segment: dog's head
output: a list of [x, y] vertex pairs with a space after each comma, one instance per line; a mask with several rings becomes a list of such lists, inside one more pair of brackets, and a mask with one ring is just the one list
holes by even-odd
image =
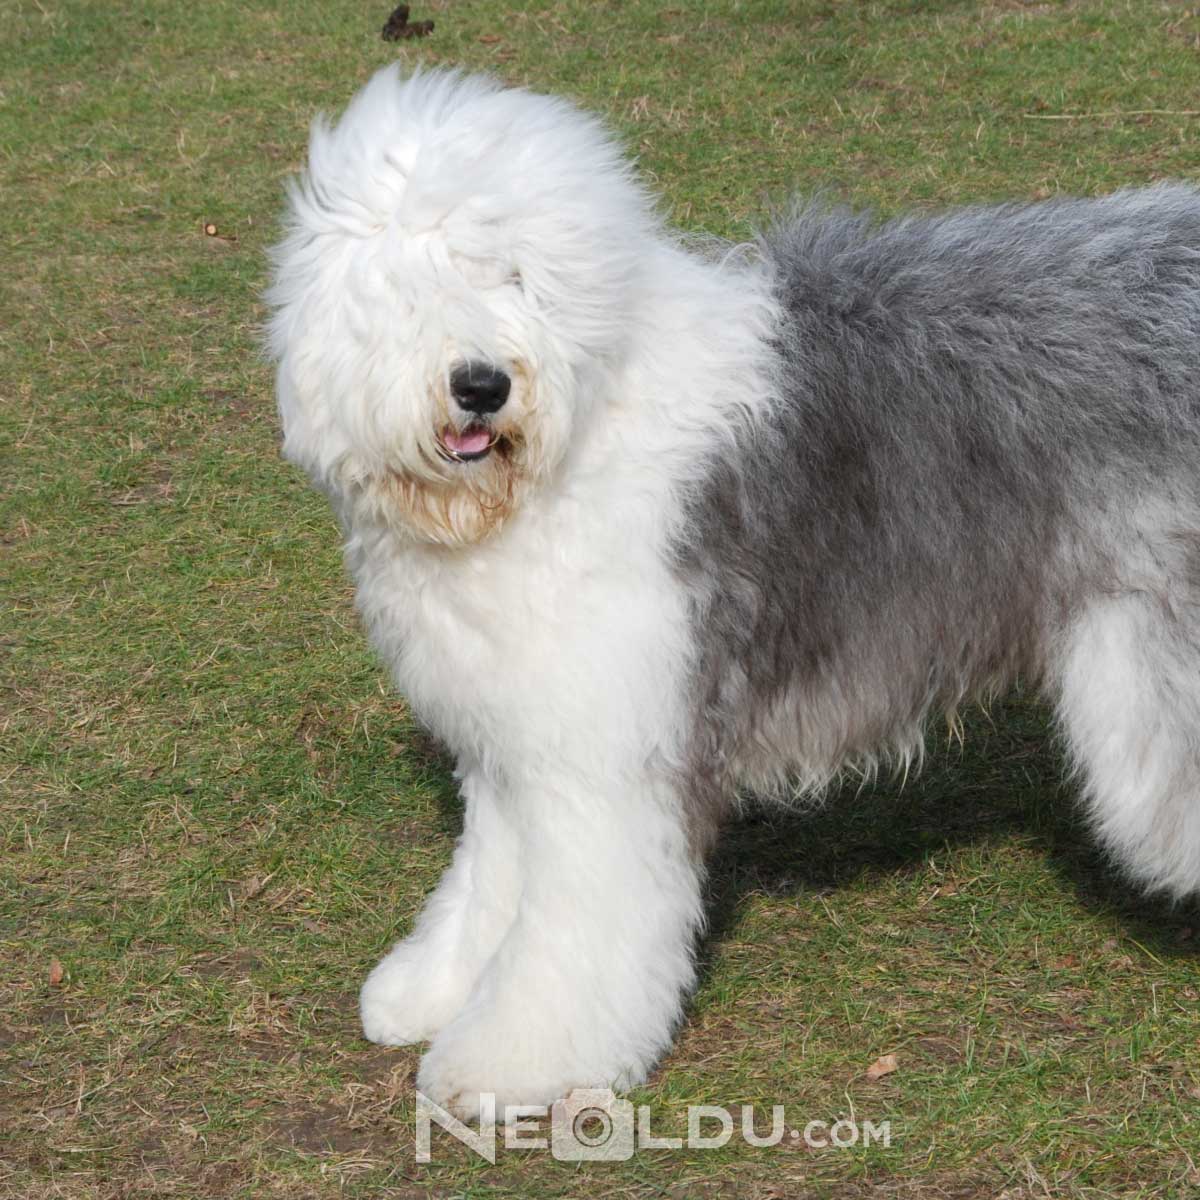
[[598, 379], [619, 359], [629, 334], [637, 278], [658, 222], [618, 148], [599, 124], [567, 103], [450, 72], [421, 73], [406, 79], [388, 68], [372, 78], [335, 125], [318, 118], [312, 130], [308, 167], [291, 188], [287, 234], [276, 250], [269, 343], [278, 367], [277, 385], [286, 456], [304, 467], [349, 520], [383, 520], [406, 535], [448, 545], [471, 544], [495, 530], [529, 492], [553, 477], [592, 420]]

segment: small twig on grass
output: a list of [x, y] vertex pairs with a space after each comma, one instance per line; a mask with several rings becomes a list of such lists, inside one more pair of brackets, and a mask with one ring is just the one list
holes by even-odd
[[1200, 110], [1142, 109], [1144, 110], [1118, 110], [1076, 113], [1053, 114], [1023, 113], [1025, 119], [1056, 121], [1066, 121], [1145, 116], [1200, 116]]

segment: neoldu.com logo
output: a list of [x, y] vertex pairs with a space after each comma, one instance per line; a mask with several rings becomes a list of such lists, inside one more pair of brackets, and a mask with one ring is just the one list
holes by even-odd
[[[765, 1130], [753, 1106], [692, 1105], [687, 1108], [687, 1136], [659, 1136], [652, 1132], [650, 1107], [617, 1098], [610, 1089], [577, 1089], [551, 1106], [531, 1106], [504, 1110], [503, 1139], [506, 1150], [548, 1150], [559, 1161], [617, 1161], [630, 1159], [635, 1149], [714, 1149], [726, 1145], [736, 1133], [750, 1146], [771, 1147], [787, 1140], [817, 1149], [846, 1149], [859, 1145], [891, 1145], [890, 1121], [877, 1122], [843, 1118], [833, 1123], [812, 1119], [796, 1129], [787, 1126], [784, 1105], [772, 1105], [769, 1128]], [[491, 1163], [496, 1163], [497, 1113], [494, 1094], [481, 1093], [479, 1129], [468, 1126], [417, 1091], [416, 1096], [416, 1162], [431, 1162], [431, 1130], [435, 1124]], [[550, 1119], [549, 1138], [540, 1123], [548, 1114]]]

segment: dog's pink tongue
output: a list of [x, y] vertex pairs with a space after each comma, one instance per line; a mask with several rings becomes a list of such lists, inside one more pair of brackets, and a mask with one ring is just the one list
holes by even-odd
[[491, 441], [490, 432], [485, 428], [475, 426], [458, 433], [450, 429], [446, 429], [442, 436], [442, 440], [448, 449], [458, 454], [478, 454], [487, 449]]

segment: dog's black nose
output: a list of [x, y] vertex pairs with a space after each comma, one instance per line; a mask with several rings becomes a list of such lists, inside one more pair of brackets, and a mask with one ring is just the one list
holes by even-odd
[[482, 415], [496, 412], [504, 405], [510, 392], [511, 380], [505, 372], [488, 363], [468, 362], [455, 368], [450, 375], [450, 390], [459, 407], [468, 412]]

